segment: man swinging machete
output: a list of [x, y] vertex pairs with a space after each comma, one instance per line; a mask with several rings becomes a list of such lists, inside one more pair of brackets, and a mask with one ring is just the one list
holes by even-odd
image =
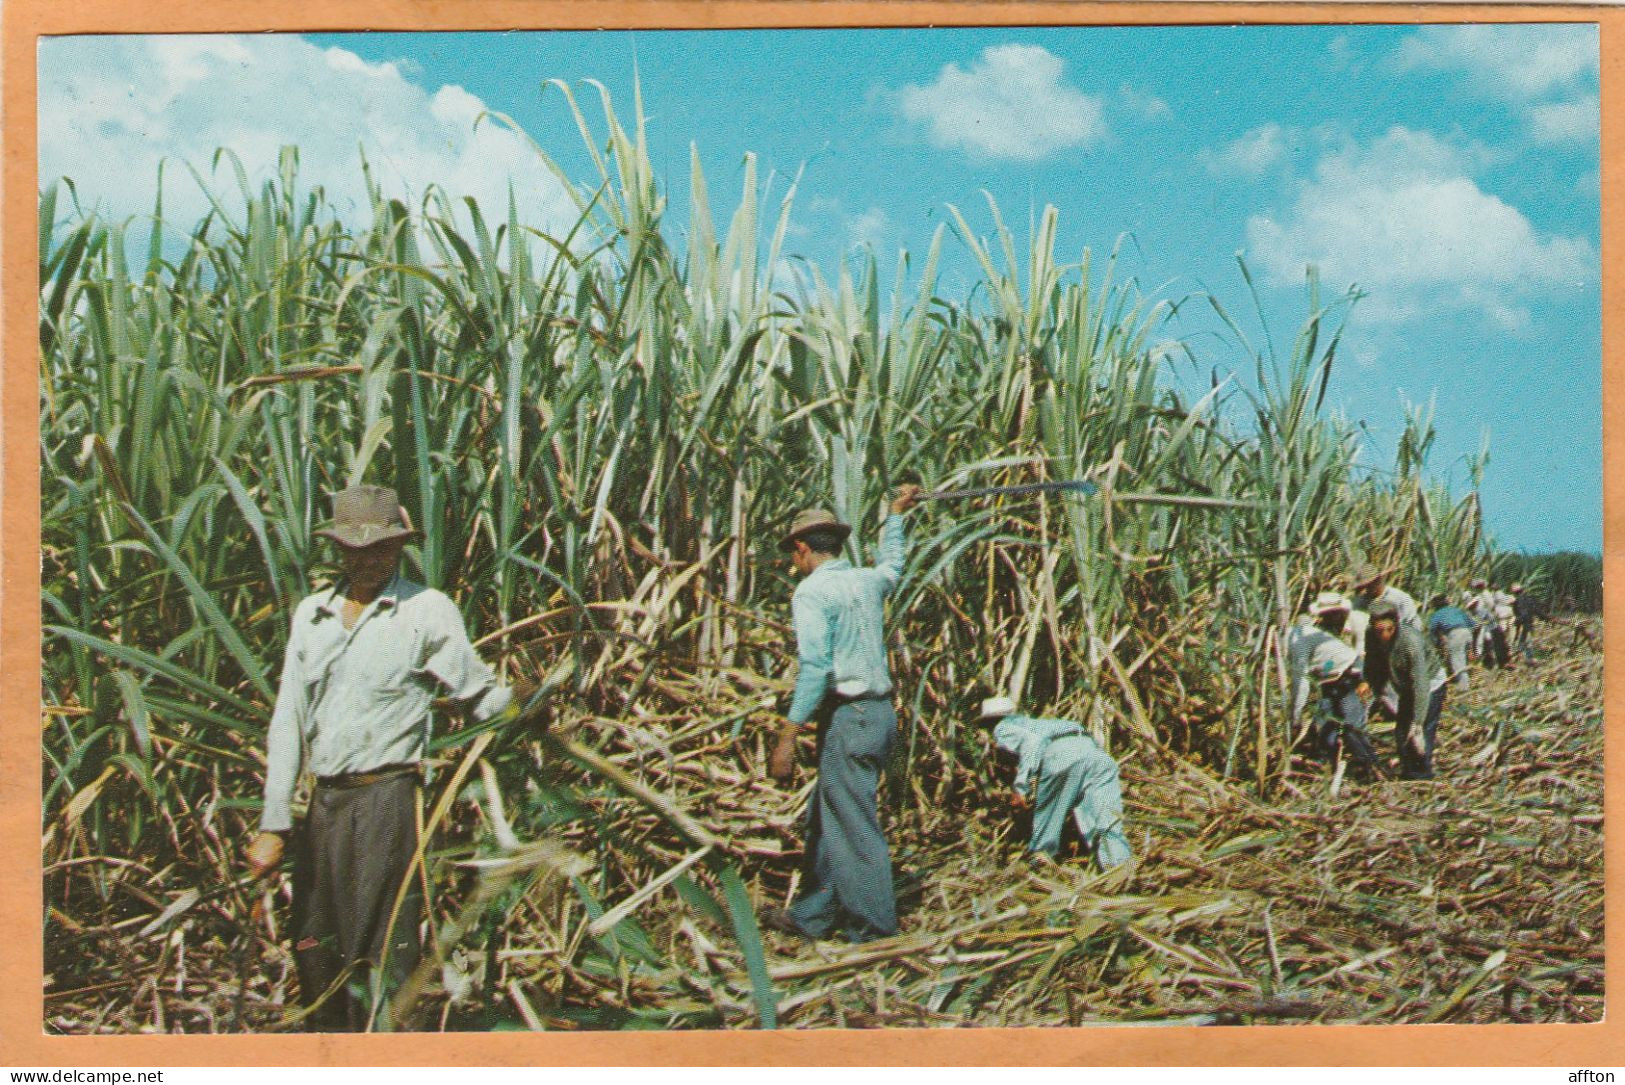
[[800, 893], [789, 909], [768, 909], [761, 918], [772, 929], [806, 938], [820, 938], [836, 931], [855, 943], [888, 936], [897, 932], [896, 906], [889, 852], [876, 809], [878, 780], [898, 733], [884, 637], [884, 601], [899, 581], [907, 555], [903, 515], [920, 500], [920, 486], [906, 483], [897, 489], [881, 532], [876, 566], [857, 568], [839, 554], [851, 528], [826, 510], [808, 510], [797, 516], [781, 545], [801, 580], [791, 600], [797, 641], [798, 673], [792, 702], [770, 758], [770, 775], [782, 781], [793, 775], [798, 737], [809, 725], [817, 728], [818, 774], [808, 811]]

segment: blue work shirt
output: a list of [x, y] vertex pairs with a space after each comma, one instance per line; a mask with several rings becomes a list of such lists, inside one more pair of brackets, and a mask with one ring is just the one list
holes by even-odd
[[1080, 723], [1064, 719], [1036, 718], [1020, 714], [1010, 714], [999, 720], [994, 726], [993, 739], [998, 746], [1017, 756], [1017, 766], [1013, 787], [1024, 793], [1029, 791], [1034, 777], [1039, 774], [1045, 753], [1055, 739], [1070, 736], [1086, 737]]
[[857, 568], [844, 558], [828, 558], [801, 581], [792, 596], [792, 616], [797, 639], [798, 675], [787, 719], [798, 725], [808, 722], [827, 693], [832, 690], [844, 696], [883, 696], [893, 689], [887, 662], [884, 629], [884, 601], [900, 579], [904, 563], [906, 536], [902, 514], [893, 513], [887, 516], [880, 535], [876, 566]]
[[1471, 616], [1459, 607], [1446, 605], [1433, 612], [1428, 621], [1428, 631], [1435, 636], [1442, 636], [1455, 629], [1473, 629], [1476, 624]]

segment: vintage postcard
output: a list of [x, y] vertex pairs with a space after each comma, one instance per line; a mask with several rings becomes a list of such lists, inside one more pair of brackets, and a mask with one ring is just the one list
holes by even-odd
[[1560, 1042], [1578, 1065], [1620, 1050], [1606, 1019], [1603, 505], [1605, 310], [1618, 313], [1617, 118], [1604, 111], [1625, 17], [1599, 9], [665, 5], [469, 8], [457, 25], [428, 25], [386, 5], [198, 17], [95, 3], [70, 13], [7, 7], [6, 819], [13, 883], [6, 1028], [25, 1061], [490, 1062], [1508, 1062]]

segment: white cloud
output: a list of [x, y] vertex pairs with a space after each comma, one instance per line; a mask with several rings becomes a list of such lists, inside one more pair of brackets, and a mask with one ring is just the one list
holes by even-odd
[[1323, 157], [1280, 215], [1254, 215], [1246, 227], [1249, 259], [1278, 284], [1300, 282], [1306, 264], [1315, 263], [1328, 283], [1358, 283], [1369, 295], [1359, 310], [1365, 319], [1399, 323], [1441, 308], [1478, 311], [1509, 331], [1527, 327], [1530, 318], [1522, 303], [1531, 296], [1559, 293], [1597, 281], [1597, 253], [1587, 238], [1541, 235], [1520, 211], [1479, 188], [1469, 174], [1476, 153], [1446, 143], [1427, 133], [1396, 127], [1367, 146], [1349, 144]]
[[1295, 138], [1294, 133], [1275, 122], [1270, 122], [1249, 131], [1217, 152], [1203, 150], [1198, 156], [1211, 173], [1218, 175], [1232, 174], [1252, 178], [1260, 177], [1284, 158], [1288, 140]]
[[1338, 71], [1357, 71], [1363, 68], [1355, 51], [1350, 37], [1346, 34], [1340, 34], [1328, 44], [1326, 53], [1332, 68]]
[[1598, 31], [1594, 25], [1454, 25], [1425, 27], [1402, 42], [1396, 58], [1403, 69], [1442, 70], [1465, 74], [1479, 89], [1496, 97], [1532, 98], [1587, 85], [1596, 78], [1598, 66]]
[[882, 241], [891, 230], [891, 224], [887, 215], [878, 207], [871, 207], [863, 213], [847, 221], [847, 233], [851, 246], [869, 246], [875, 249], [878, 255]]
[[293, 35], [59, 38], [42, 41], [39, 52], [40, 183], [71, 176], [84, 203], [115, 219], [151, 213], [159, 161], [170, 160], [165, 170], [165, 218], [187, 229], [207, 210], [207, 201], [181, 163], [195, 166], [230, 209], [239, 205], [230, 165], [210, 166], [216, 148], [229, 147], [241, 160], [253, 187], [274, 176], [281, 146], [298, 146], [302, 187], [322, 186], [341, 217], [365, 222], [370, 212], [361, 167], [361, 147], [384, 194], [415, 201], [436, 184], [454, 200], [473, 195], [488, 218], [506, 217], [510, 178], [524, 220], [552, 227], [574, 219], [568, 198], [521, 136], [490, 121], [474, 126], [485, 105], [462, 88], [447, 85], [431, 93], [404, 78], [398, 65], [369, 63], [342, 48], [323, 49]]
[[1567, 101], [1544, 104], [1533, 107], [1530, 113], [1532, 136], [1541, 143], [1563, 143], [1597, 139], [1600, 131], [1600, 96], [1592, 94]]
[[812, 225], [793, 219], [788, 233], [794, 236], [831, 236], [848, 249], [867, 246], [873, 249], [877, 257], [886, 256], [886, 242], [896, 237], [896, 226], [882, 207], [873, 204], [863, 211], [854, 213], [839, 199], [821, 195], [810, 197], [804, 207]]
[[1129, 111], [1147, 120], [1155, 120], [1171, 116], [1172, 111], [1165, 101], [1149, 91], [1141, 91], [1127, 84], [1122, 84], [1119, 90], [1119, 95], [1125, 108]]
[[943, 67], [934, 82], [925, 86], [905, 85], [896, 96], [904, 119], [925, 126], [934, 144], [992, 158], [1032, 162], [1064, 149], [1087, 146], [1105, 135], [1101, 99], [1087, 95], [1063, 80], [1064, 61], [1040, 46], [1013, 43], [986, 48], [967, 69], [951, 62]]
[[1401, 71], [1440, 71], [1460, 75], [1471, 89], [1483, 97], [1504, 101], [1525, 112], [1533, 139], [1547, 144], [1596, 140], [1600, 117], [1598, 97], [1599, 44], [1597, 27], [1589, 25], [1469, 25], [1425, 27], [1403, 41], [1394, 58]]

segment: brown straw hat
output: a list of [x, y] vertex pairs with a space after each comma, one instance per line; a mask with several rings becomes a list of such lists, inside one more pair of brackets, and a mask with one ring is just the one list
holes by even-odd
[[1384, 619], [1398, 621], [1400, 616], [1397, 604], [1389, 600], [1381, 600], [1370, 607], [1369, 616], [1371, 622]]
[[378, 486], [359, 485], [348, 487], [333, 497], [334, 521], [315, 532], [348, 547], [366, 547], [397, 538], [421, 537], [421, 533], [413, 529], [394, 489]]
[[822, 509], [806, 509], [796, 515], [788, 532], [780, 543], [780, 549], [787, 551], [791, 549], [795, 540], [809, 532], [819, 530], [837, 533], [842, 542], [851, 533], [851, 527], [839, 521], [833, 513]]
[[1386, 575], [1386, 571], [1370, 561], [1360, 563], [1355, 569], [1352, 578], [1353, 586], [1357, 589], [1363, 588], [1382, 578]]

